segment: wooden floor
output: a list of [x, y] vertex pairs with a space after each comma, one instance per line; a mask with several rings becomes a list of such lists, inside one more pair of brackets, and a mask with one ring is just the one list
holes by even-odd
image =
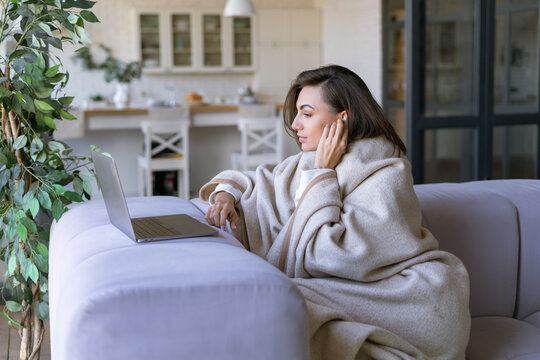
[[[19, 350], [20, 340], [16, 330], [8, 327], [7, 321], [4, 317], [0, 316], [0, 360], [15, 360], [19, 359]], [[47, 330], [45, 334], [45, 338], [43, 343], [41, 353], [40, 360], [51, 360], [50, 349], [50, 342], [48, 324], [46, 324]]]

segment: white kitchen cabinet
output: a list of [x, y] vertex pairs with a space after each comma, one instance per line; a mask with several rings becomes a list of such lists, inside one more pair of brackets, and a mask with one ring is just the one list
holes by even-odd
[[258, 52], [257, 71], [254, 84], [256, 92], [273, 101], [282, 101], [292, 81], [301, 71], [315, 68], [321, 65], [321, 46], [320, 13], [317, 9], [262, 9], [258, 12], [257, 27], [257, 48]]
[[162, 10], [154, 11], [146, 9], [135, 10], [138, 58], [143, 62], [143, 72], [148, 73], [191, 72], [238, 72], [253, 71], [255, 67], [254, 26], [253, 17], [240, 17], [226, 18], [221, 15], [221, 10], [210, 11], [206, 10]]

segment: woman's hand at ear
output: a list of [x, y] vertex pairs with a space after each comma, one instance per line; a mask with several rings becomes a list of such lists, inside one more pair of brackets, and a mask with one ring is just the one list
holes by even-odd
[[225, 191], [220, 191], [215, 196], [215, 201], [213, 205], [206, 211], [205, 218], [209, 224], [214, 226], [218, 226], [222, 229], [225, 229], [226, 225], [226, 221], [229, 220], [231, 227], [235, 231], [238, 218], [238, 216], [235, 210], [235, 200], [233, 196]]
[[339, 163], [347, 148], [348, 136], [347, 120], [340, 119], [333, 122], [331, 126], [326, 125], [324, 129], [316, 151], [315, 168], [319, 168], [334, 169]]

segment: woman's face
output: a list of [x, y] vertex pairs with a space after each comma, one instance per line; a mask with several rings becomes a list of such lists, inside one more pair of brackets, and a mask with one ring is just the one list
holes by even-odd
[[326, 125], [330, 125], [339, 118], [339, 114], [331, 112], [328, 104], [323, 101], [321, 86], [306, 86], [300, 91], [296, 104], [297, 114], [292, 124], [292, 128], [296, 133], [301, 144], [302, 151], [315, 151], [317, 148], [324, 129]]

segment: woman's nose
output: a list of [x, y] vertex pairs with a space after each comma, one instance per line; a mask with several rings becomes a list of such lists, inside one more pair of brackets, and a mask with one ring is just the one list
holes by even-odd
[[301, 124], [299, 120], [299, 118], [300, 117], [296, 116], [291, 126], [293, 130], [297, 131], [300, 130]]

